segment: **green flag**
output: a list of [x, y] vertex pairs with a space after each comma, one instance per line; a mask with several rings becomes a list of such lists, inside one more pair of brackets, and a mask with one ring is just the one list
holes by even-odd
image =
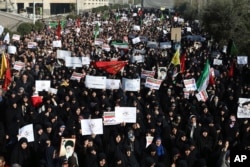
[[97, 38], [99, 34], [99, 24], [97, 22], [94, 29], [94, 38]]
[[238, 54], [238, 50], [233, 40], [230, 50], [230, 55], [233, 56], [237, 56]]
[[164, 19], [164, 14], [162, 12], [160, 20], [163, 21]]
[[206, 89], [209, 83], [209, 77], [210, 67], [209, 60], [207, 60], [204, 68], [202, 73], [198, 79], [196, 83], [197, 87], [197, 89], [199, 92], [203, 90], [207, 90]]

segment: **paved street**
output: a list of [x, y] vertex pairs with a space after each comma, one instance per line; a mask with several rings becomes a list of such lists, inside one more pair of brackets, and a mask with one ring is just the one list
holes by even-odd
[[144, 7], [151, 7], [156, 8], [165, 7], [172, 8], [174, 5], [174, 0], [144, 0]]

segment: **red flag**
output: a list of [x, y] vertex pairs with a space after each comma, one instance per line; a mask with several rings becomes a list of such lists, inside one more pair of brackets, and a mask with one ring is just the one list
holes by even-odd
[[234, 62], [232, 62], [228, 72], [228, 77], [233, 77], [234, 75], [234, 70], [235, 66], [234, 68]]
[[42, 103], [43, 101], [41, 96], [37, 95], [33, 95], [31, 98], [31, 102], [34, 107], [39, 107]]
[[76, 23], [78, 28], [80, 27], [80, 19], [78, 18]]
[[180, 58], [180, 71], [182, 74], [185, 70], [185, 65], [186, 57], [186, 53], [184, 52]]
[[57, 26], [56, 34], [60, 40], [61, 32], [61, 26], [60, 19]]
[[209, 84], [211, 85], [215, 85], [215, 77], [214, 68], [210, 68], [209, 75]]
[[127, 62], [125, 61], [97, 61], [99, 62], [95, 62], [94, 65], [97, 69], [98, 68], [105, 70], [108, 73], [115, 75], [116, 74], [126, 65], [127, 65]]
[[10, 85], [12, 79], [10, 65], [9, 66], [9, 61], [7, 58], [7, 68], [5, 72], [5, 77], [3, 87], [3, 88], [6, 92], [8, 90], [8, 86]]

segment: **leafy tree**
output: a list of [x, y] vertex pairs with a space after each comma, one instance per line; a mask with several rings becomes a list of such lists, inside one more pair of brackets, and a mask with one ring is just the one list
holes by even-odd
[[190, 3], [183, 1], [185, 2], [181, 2], [175, 3], [175, 7], [174, 7], [177, 12], [186, 20], [193, 20], [198, 19], [198, 8], [197, 8], [193, 5], [190, 4]]
[[248, 49], [247, 44], [249, 47], [250, 41], [249, 37], [250, 33], [250, 20], [248, 10], [248, 4], [247, 0], [214, 0], [203, 8], [201, 15], [201, 22], [203, 27], [208, 33], [212, 35], [213, 39], [221, 45], [225, 45], [230, 39], [234, 41], [237, 47], [241, 53], [250, 53], [250, 49]]
[[21, 23], [17, 28], [17, 32], [21, 34], [21, 35], [25, 35], [31, 32], [33, 28], [33, 24], [31, 23]]

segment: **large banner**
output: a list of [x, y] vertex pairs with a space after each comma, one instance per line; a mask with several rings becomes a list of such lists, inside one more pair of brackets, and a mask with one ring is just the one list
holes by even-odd
[[117, 122], [121, 122], [122, 124], [122, 122], [131, 123], [136, 123], [136, 107], [115, 107], [115, 115]]
[[145, 87], [151, 88], [149, 89], [154, 89], [159, 90], [160, 86], [161, 86], [162, 80], [157, 79], [148, 77], [146, 78]]
[[239, 106], [238, 104], [237, 117], [240, 118], [250, 118], [250, 98], [239, 98], [238, 102]]
[[86, 75], [85, 82], [85, 84], [87, 88], [100, 89], [106, 89], [106, 77], [102, 76], [94, 76]]
[[140, 90], [140, 79], [132, 79], [122, 78], [122, 86], [123, 90], [128, 91], [136, 91]]
[[103, 134], [103, 125], [102, 118], [97, 118], [99, 119], [85, 119], [81, 120], [81, 127], [83, 137], [85, 135], [99, 134]]

